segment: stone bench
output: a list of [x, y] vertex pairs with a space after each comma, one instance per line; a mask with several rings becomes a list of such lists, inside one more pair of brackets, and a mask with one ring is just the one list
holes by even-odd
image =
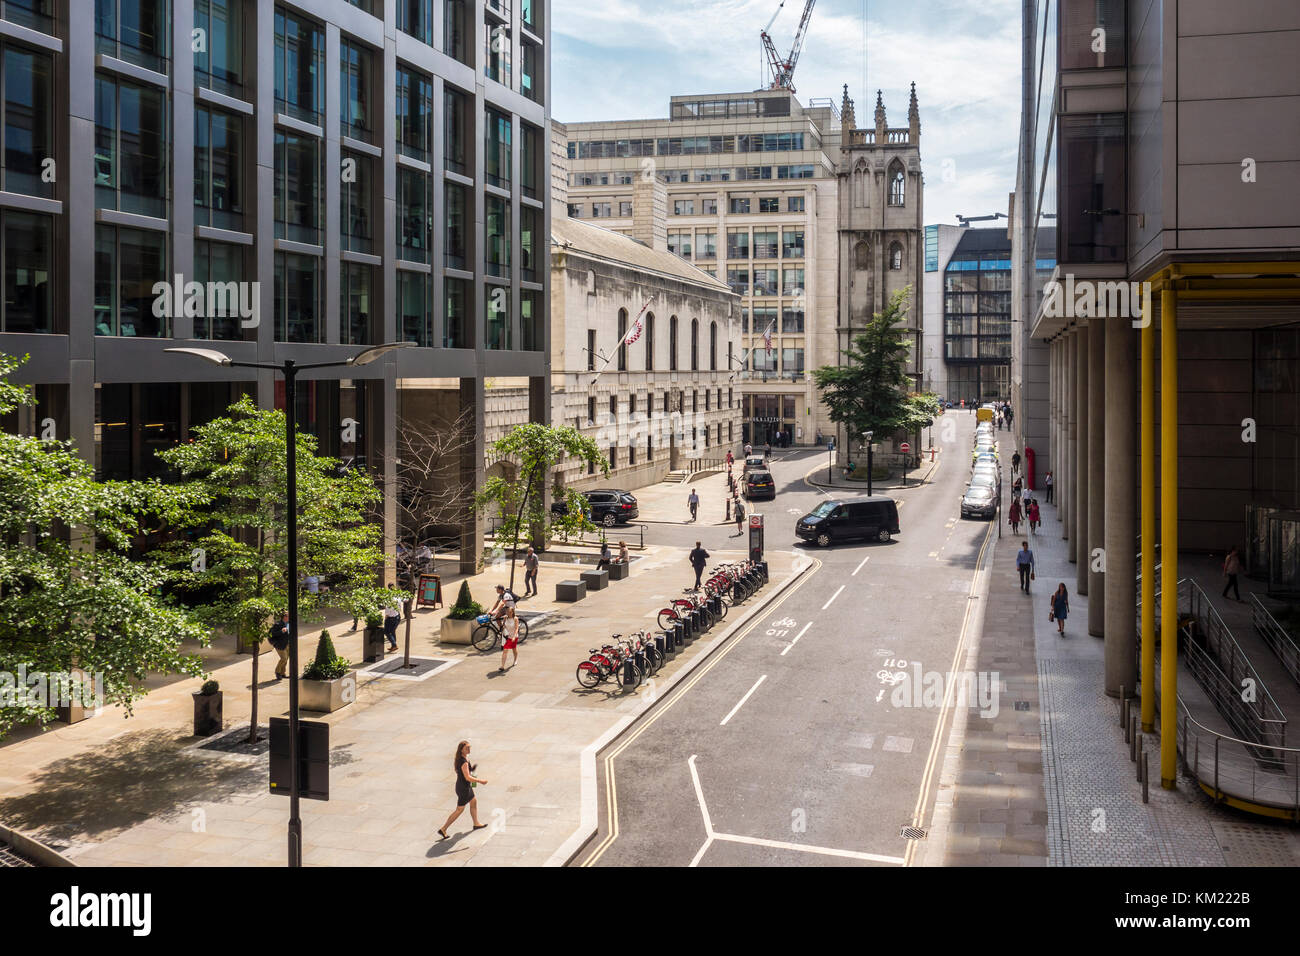
[[608, 585], [610, 577], [608, 570], [604, 569], [585, 571], [580, 573], [581, 580], [589, 591], [597, 591], [606, 588]]
[[608, 571], [609, 580], [614, 581], [626, 579], [629, 575], [629, 564], [615, 561], [610, 564]]
[[582, 580], [569, 580], [556, 583], [556, 602], [576, 602], [585, 598], [587, 590], [587, 583]]

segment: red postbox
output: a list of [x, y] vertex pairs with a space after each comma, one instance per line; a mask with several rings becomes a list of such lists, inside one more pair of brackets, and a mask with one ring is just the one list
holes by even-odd
[[1025, 452], [1025, 487], [1030, 490], [1035, 489], [1035, 453], [1032, 447], [1026, 447]]

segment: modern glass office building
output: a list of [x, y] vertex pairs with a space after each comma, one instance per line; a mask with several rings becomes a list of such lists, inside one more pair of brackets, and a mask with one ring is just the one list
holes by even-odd
[[[36, 385], [40, 408], [22, 427], [48, 419], [110, 478], [157, 473], [153, 450], [179, 440], [243, 391], [268, 407], [284, 401], [279, 377], [216, 368], [162, 350], [202, 343], [243, 361], [336, 362], [371, 344], [406, 340], [418, 346], [342, 376], [326, 373], [300, 390], [299, 422], [319, 436], [323, 449], [370, 468], [391, 485], [395, 422], [407, 387], [444, 388], [474, 406], [481, 426], [485, 376], [546, 381], [548, 340], [547, 171], [549, 4], [532, 0], [154, 0], [3, 0], [0, 4], [2, 140], [0, 178], [1, 351], [32, 356], [18, 377]], [[481, 472], [483, 427], [467, 469]], [[532, 416], [545, 418], [544, 386], [537, 386]], [[359, 423], [345, 444], [340, 426], [345, 418]], [[385, 530], [395, 534], [390, 502]]]

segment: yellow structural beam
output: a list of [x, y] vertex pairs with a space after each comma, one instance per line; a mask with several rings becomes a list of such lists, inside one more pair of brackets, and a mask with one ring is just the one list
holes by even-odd
[[1161, 292], [1161, 536], [1162, 568], [1161, 607], [1161, 786], [1166, 789], [1176, 789], [1176, 761], [1178, 629], [1178, 396], [1177, 293], [1170, 288]]
[[1140, 450], [1141, 567], [1141, 721], [1144, 734], [1154, 731], [1155, 707], [1155, 533], [1155, 383], [1154, 353], [1155, 329], [1152, 323], [1152, 304], [1149, 300], [1144, 303], [1144, 324], [1140, 331]]
[[1241, 300], [1284, 299], [1300, 300], [1300, 288], [1263, 288], [1247, 289], [1207, 287], [1198, 285], [1194, 288], [1177, 290], [1180, 297], [1188, 299], [1203, 300]]
[[1172, 270], [1175, 274], [1185, 276], [1224, 275], [1300, 275], [1300, 261], [1284, 261], [1280, 262], [1225, 262], [1179, 263], [1161, 271]]

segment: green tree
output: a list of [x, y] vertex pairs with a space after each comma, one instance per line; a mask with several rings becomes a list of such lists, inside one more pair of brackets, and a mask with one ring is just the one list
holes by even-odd
[[[98, 482], [90, 464], [76, 454], [73, 445], [0, 431], [0, 671], [14, 676], [22, 666], [28, 674], [66, 674], [77, 669], [94, 677], [102, 674], [104, 704], [121, 704], [129, 716], [132, 702], [148, 692], [138, 682], [151, 672], [202, 676], [202, 660], [180, 649], [184, 640], [206, 643], [208, 633], [197, 621], [162, 597], [169, 576], [164, 569], [131, 560], [132, 540], [149, 531], [158, 512], [184, 505], [185, 491], [150, 482]], [[22, 694], [0, 694], [0, 739], [16, 724], [52, 721], [55, 710]], [[33, 403], [29, 389], [7, 381], [20, 362], [0, 353], [0, 417]]]
[[587, 499], [579, 492], [569, 489], [565, 491], [566, 515], [556, 515], [546, 509], [544, 491], [546, 475], [567, 457], [592, 465], [599, 465], [602, 475], [608, 475], [608, 464], [594, 440], [583, 436], [572, 427], [528, 423], [517, 427], [490, 446], [490, 457], [496, 462], [510, 463], [514, 468], [514, 478], [492, 476], [475, 496], [475, 507], [481, 514], [494, 507], [500, 511], [501, 523], [497, 530], [498, 540], [513, 539], [510, 585], [513, 589], [515, 564], [521, 530], [527, 527], [533, 536], [545, 540], [555, 529], [568, 534], [592, 527], [585, 517]]
[[899, 326], [907, 313], [911, 290], [908, 286], [894, 294], [884, 311], [875, 314], [862, 333], [855, 336], [849, 349], [842, 352], [846, 362], [835, 366], [824, 366], [813, 371], [813, 377], [829, 410], [832, 421], [845, 426], [851, 437], [870, 430], [882, 436], [900, 431], [913, 432], [930, 423], [939, 406], [936, 395], [912, 392], [912, 380], [906, 371], [910, 347], [909, 333]]
[[[196, 606], [194, 613], [211, 626], [225, 628], [253, 645], [253, 689], [250, 740], [257, 738], [258, 660], [274, 616], [288, 605], [285, 418], [283, 411], [258, 409], [247, 396], [229, 408], [228, 415], [191, 430], [191, 441], [157, 454], [178, 473], [187, 492], [182, 505], [166, 514], [177, 538], [157, 552], [156, 559], [178, 575], [178, 586]], [[337, 459], [317, 455], [317, 439], [307, 433], [297, 434], [298, 570], [301, 579], [314, 575], [329, 587], [318, 594], [303, 593], [299, 599], [299, 625], [319, 616], [326, 602], [363, 618], [387, 600], [400, 600], [407, 595], [379, 588], [378, 580], [383, 561], [380, 527], [366, 513], [383, 498], [371, 477], [361, 470], [341, 469]]]

